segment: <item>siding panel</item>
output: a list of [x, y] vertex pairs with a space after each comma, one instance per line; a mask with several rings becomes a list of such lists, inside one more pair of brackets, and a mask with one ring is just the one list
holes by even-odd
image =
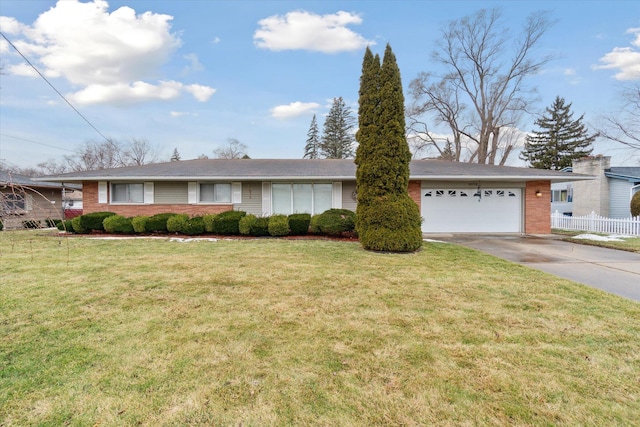
[[354, 211], [356, 211], [357, 204], [356, 200], [353, 196], [356, 190], [356, 181], [343, 181], [342, 186], [342, 208]]
[[154, 201], [155, 204], [188, 204], [188, 182], [155, 182]]
[[618, 179], [609, 179], [609, 218], [627, 218], [631, 217], [630, 206], [630, 194], [631, 184], [630, 182]]
[[242, 182], [242, 201], [235, 209], [259, 216], [263, 215], [262, 202], [262, 182]]

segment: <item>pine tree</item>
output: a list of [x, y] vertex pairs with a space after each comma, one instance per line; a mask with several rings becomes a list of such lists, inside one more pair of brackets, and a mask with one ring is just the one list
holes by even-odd
[[353, 129], [355, 125], [355, 119], [351, 114], [351, 110], [345, 103], [342, 97], [332, 99], [333, 103], [328, 115], [325, 120], [322, 138], [320, 144], [320, 154], [326, 158], [333, 159], [339, 159], [352, 158], [354, 154], [353, 148], [354, 140]]
[[524, 149], [520, 155], [521, 159], [529, 162], [532, 167], [540, 169], [560, 170], [571, 166], [573, 160], [590, 155], [592, 151], [591, 145], [596, 136], [588, 134], [588, 130], [582, 122], [584, 115], [580, 116], [577, 120], [573, 120], [573, 114], [571, 110], [571, 103], [565, 105], [565, 100], [558, 96], [551, 107], [546, 107], [546, 113], [534, 122], [540, 129], [527, 136]]
[[314, 114], [311, 122], [309, 130], [307, 134], [307, 138], [305, 148], [305, 152], [303, 158], [316, 159], [319, 157], [319, 147], [320, 143], [319, 136], [319, 131], [315, 114]]
[[174, 149], [170, 159], [171, 162], [177, 161], [181, 160], [181, 157], [177, 149], [177, 147], [175, 148]]
[[356, 138], [359, 143], [355, 161], [357, 168], [356, 176], [357, 184], [357, 231], [363, 247], [368, 250], [396, 252], [411, 252], [420, 248], [422, 243], [421, 220], [418, 206], [408, 195], [409, 170], [411, 155], [405, 134], [404, 99], [400, 74], [395, 57], [389, 45], [387, 45], [381, 67], [378, 55], [375, 58], [368, 47], [365, 53], [360, 81], [359, 102], [359, 128]]

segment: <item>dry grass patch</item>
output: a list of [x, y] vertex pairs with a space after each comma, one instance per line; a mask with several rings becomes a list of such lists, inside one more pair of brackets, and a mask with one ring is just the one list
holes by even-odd
[[640, 418], [640, 306], [635, 303], [455, 245], [428, 243], [420, 253], [400, 255], [367, 253], [356, 243], [262, 239], [180, 243], [163, 240], [102, 241], [83, 238], [61, 238], [30, 232], [0, 233], [0, 425], [342, 425], [630, 425]]

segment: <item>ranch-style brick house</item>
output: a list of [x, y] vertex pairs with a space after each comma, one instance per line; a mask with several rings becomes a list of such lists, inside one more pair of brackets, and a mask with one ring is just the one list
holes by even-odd
[[[200, 215], [238, 209], [257, 215], [304, 213], [318, 214], [330, 208], [356, 209], [356, 166], [352, 159], [240, 159], [236, 160], [214, 159], [199, 159], [92, 171], [76, 172], [46, 177], [42, 179], [64, 183], [82, 183], [84, 213], [110, 211], [125, 216], [148, 215], [166, 212]], [[468, 232], [545, 234], [550, 233], [551, 183], [588, 179], [592, 176], [536, 169], [427, 160], [413, 160], [410, 165], [409, 194], [419, 207], [423, 218], [422, 230], [426, 233]]]

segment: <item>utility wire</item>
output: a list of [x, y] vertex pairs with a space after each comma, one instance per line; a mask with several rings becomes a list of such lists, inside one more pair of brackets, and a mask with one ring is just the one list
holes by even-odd
[[108, 138], [101, 132], [75, 107], [65, 98], [63, 94], [56, 89], [53, 85], [39, 70], [5, 35], [0, 30], [0, 35], [10, 44], [27, 63], [30, 67], [34, 69], [43, 80], [65, 101], [78, 115], [106, 141], [111, 144], [113, 142]]
[[49, 147], [67, 151], [78, 154], [81, 152], [78, 150], [74, 150], [53, 145], [35, 141], [15, 136], [2, 133], [0, 133], [0, 136], [11, 138], [18, 140], [35, 144]]

